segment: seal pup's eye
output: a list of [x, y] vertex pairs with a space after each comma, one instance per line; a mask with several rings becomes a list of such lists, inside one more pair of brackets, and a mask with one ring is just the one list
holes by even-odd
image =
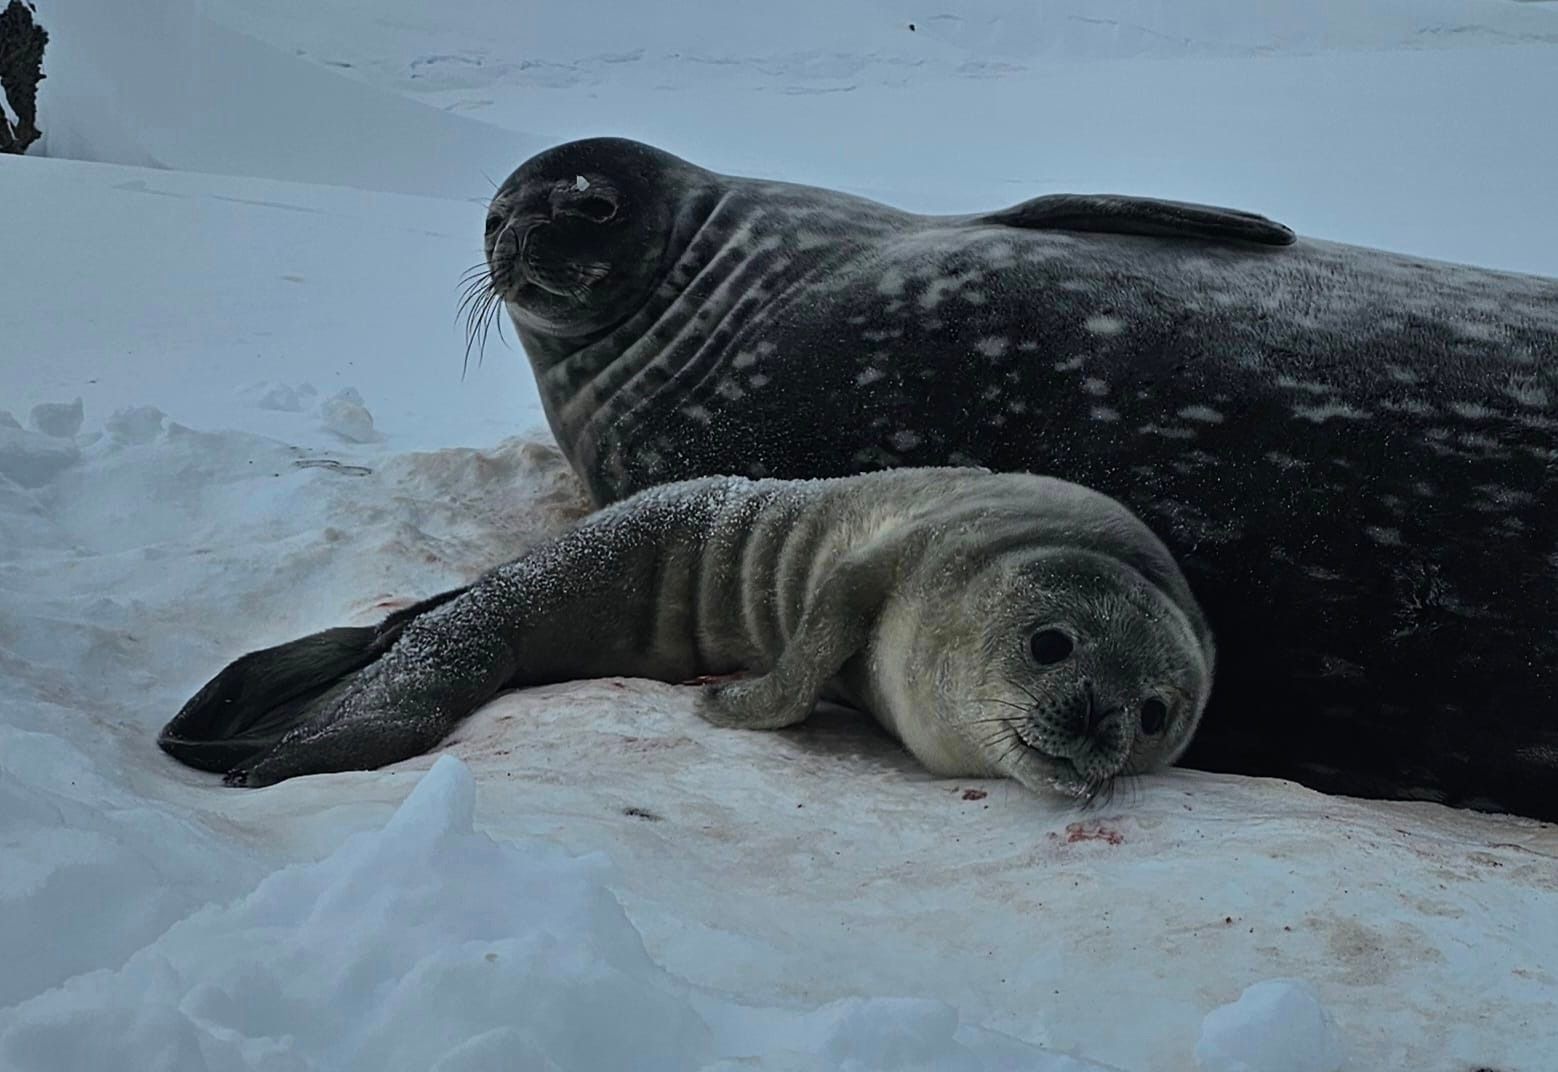
[[1168, 708], [1165, 702], [1156, 698], [1150, 698], [1141, 705], [1139, 716], [1140, 724], [1143, 732], [1150, 736], [1154, 736], [1162, 732], [1166, 725], [1168, 718]]
[[1030, 641], [1030, 651], [1035, 661], [1041, 665], [1052, 665], [1064, 661], [1071, 653], [1074, 647], [1073, 639], [1062, 630], [1051, 628], [1041, 630], [1034, 634]]
[[489, 213], [486, 218], [485, 225], [485, 234], [490, 237], [503, 226], [505, 222], [505, 217], [499, 213]]
[[568, 211], [586, 218], [597, 223], [604, 223], [614, 218], [617, 212], [617, 206], [607, 199], [599, 196], [591, 196], [576, 202], [569, 206]]

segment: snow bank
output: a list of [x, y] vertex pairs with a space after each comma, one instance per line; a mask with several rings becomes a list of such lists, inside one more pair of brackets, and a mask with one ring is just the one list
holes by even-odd
[[357, 835], [321, 861], [282, 868], [232, 904], [204, 908], [172, 927], [116, 970], [89, 973], [0, 1013], [0, 1062], [17, 1072], [99, 1068], [452, 1072], [522, 1068], [575, 1072], [695, 1069], [724, 1058], [776, 1057], [808, 1069], [974, 1070], [1013, 1067], [1014, 1052], [1032, 1072], [1083, 1072], [1089, 1065], [1007, 1042], [988, 1055], [958, 1040], [957, 1013], [935, 1002], [851, 1001], [809, 1014], [777, 1013], [769, 1035], [786, 1039], [779, 1054], [744, 1048], [719, 1055], [705, 1015], [740, 1021], [751, 1013], [716, 1002], [696, 1011], [687, 986], [656, 965], [606, 884], [612, 873], [601, 855], [577, 858], [542, 840], [503, 845], [474, 830], [475, 782], [464, 764], [446, 755], [436, 762], [381, 830]]
[[38, 21], [50, 31], [46, 78], [40, 87], [41, 152], [49, 156], [161, 168], [290, 179], [295, 181], [455, 198], [477, 199], [489, 193], [482, 172], [501, 175], [545, 143], [348, 80], [214, 22], [195, 0], [137, 0], [133, 3], [38, 0]]
[[[53, 704], [32, 692], [15, 666], [19, 653], [8, 645], [0, 655], [0, 672], [6, 677], [6, 716], [0, 723], [0, 845], [4, 846], [0, 880], [0, 1010], [83, 972], [119, 963], [152, 937], [200, 906], [264, 872], [252, 853], [187, 814], [162, 807], [131, 789], [123, 766], [104, 756], [102, 706], [71, 701], [67, 676], [57, 678], [61, 693]], [[60, 623], [49, 633], [66, 640], [90, 627]], [[95, 758], [64, 738], [61, 729], [99, 751]], [[36, 713], [40, 729], [24, 730], [17, 723]], [[101, 1064], [56, 1063], [52, 1069], [107, 1067]], [[13, 628], [17, 620], [7, 613], [0, 627]], [[0, 1022], [17, 1023], [16, 1017], [0, 1013]]]
[[[509, 435], [545, 429], [530, 367], [517, 347], [493, 336], [484, 359], [462, 374], [463, 336], [457, 319], [460, 275], [480, 258], [481, 204], [230, 177], [31, 158], [0, 169], [0, 204], [30, 207], [6, 218], [6, 249], [34, 251], [23, 286], [11, 275], [0, 291], [0, 407], [25, 416], [34, 405], [82, 400], [95, 421], [126, 407], [153, 404], [184, 423], [286, 436], [294, 445], [335, 449], [372, 430], [401, 449], [455, 445], [488, 446]], [[44, 475], [69, 463], [66, 442], [11, 434], [0, 419], [0, 467]], [[321, 403], [337, 396], [364, 408], [372, 422], [347, 406], [333, 416], [319, 412]]]
[[474, 784], [466, 768], [446, 757], [430, 771], [382, 830], [356, 837], [322, 861], [281, 869], [231, 905], [203, 909], [169, 930], [116, 971], [87, 974], [8, 1012], [0, 1022], [0, 1061], [14, 1069], [202, 1067], [413, 1070], [529, 1067], [570, 1069], [687, 1067], [707, 1049], [707, 1032], [670, 980], [649, 961], [631, 926], [603, 884], [602, 859], [575, 860], [543, 843], [504, 847], [473, 831]]
[[1216, 1009], [1205, 1018], [1195, 1053], [1198, 1068], [1205, 1072], [1341, 1072], [1345, 1059], [1334, 1021], [1322, 1005], [1313, 987], [1301, 980], [1268, 980], [1247, 988], [1237, 1001]]

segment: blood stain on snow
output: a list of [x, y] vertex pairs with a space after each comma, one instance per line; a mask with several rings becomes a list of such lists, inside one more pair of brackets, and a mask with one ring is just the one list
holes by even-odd
[[[1125, 840], [1122, 832], [1105, 822], [1076, 822], [1067, 825], [1065, 829], [1065, 840], [1067, 844], [1074, 844], [1085, 841], [1102, 841], [1112, 846], [1121, 845]], [[1059, 837], [1052, 831], [1049, 836], [1052, 840]]]
[[976, 801], [985, 799], [988, 795], [987, 791], [978, 789], [966, 789], [962, 794], [961, 799], [967, 801]]

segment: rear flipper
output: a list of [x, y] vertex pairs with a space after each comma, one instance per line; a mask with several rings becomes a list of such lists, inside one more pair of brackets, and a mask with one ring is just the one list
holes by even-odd
[[[221, 773], [232, 772], [257, 764], [286, 740], [310, 735], [332, 721], [341, 704], [359, 683], [365, 669], [376, 665], [413, 620], [465, 592], [463, 588], [440, 594], [391, 615], [376, 626], [331, 628], [294, 641], [241, 656], [205, 685], [162, 730], [157, 742], [165, 752], [193, 768]], [[352, 762], [351, 767], [375, 766], [392, 759], [373, 763]]]

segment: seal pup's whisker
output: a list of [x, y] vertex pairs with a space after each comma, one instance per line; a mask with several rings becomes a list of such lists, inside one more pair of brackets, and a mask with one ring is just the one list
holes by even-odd
[[976, 702], [985, 703], [992, 703], [1010, 707], [1023, 712], [1027, 712], [1031, 709], [1026, 706], [1002, 699], [991, 697], [975, 697]]
[[1113, 796], [1114, 777], [1108, 777], [1088, 780], [1079, 796], [1080, 808], [1085, 811], [1106, 806]]

